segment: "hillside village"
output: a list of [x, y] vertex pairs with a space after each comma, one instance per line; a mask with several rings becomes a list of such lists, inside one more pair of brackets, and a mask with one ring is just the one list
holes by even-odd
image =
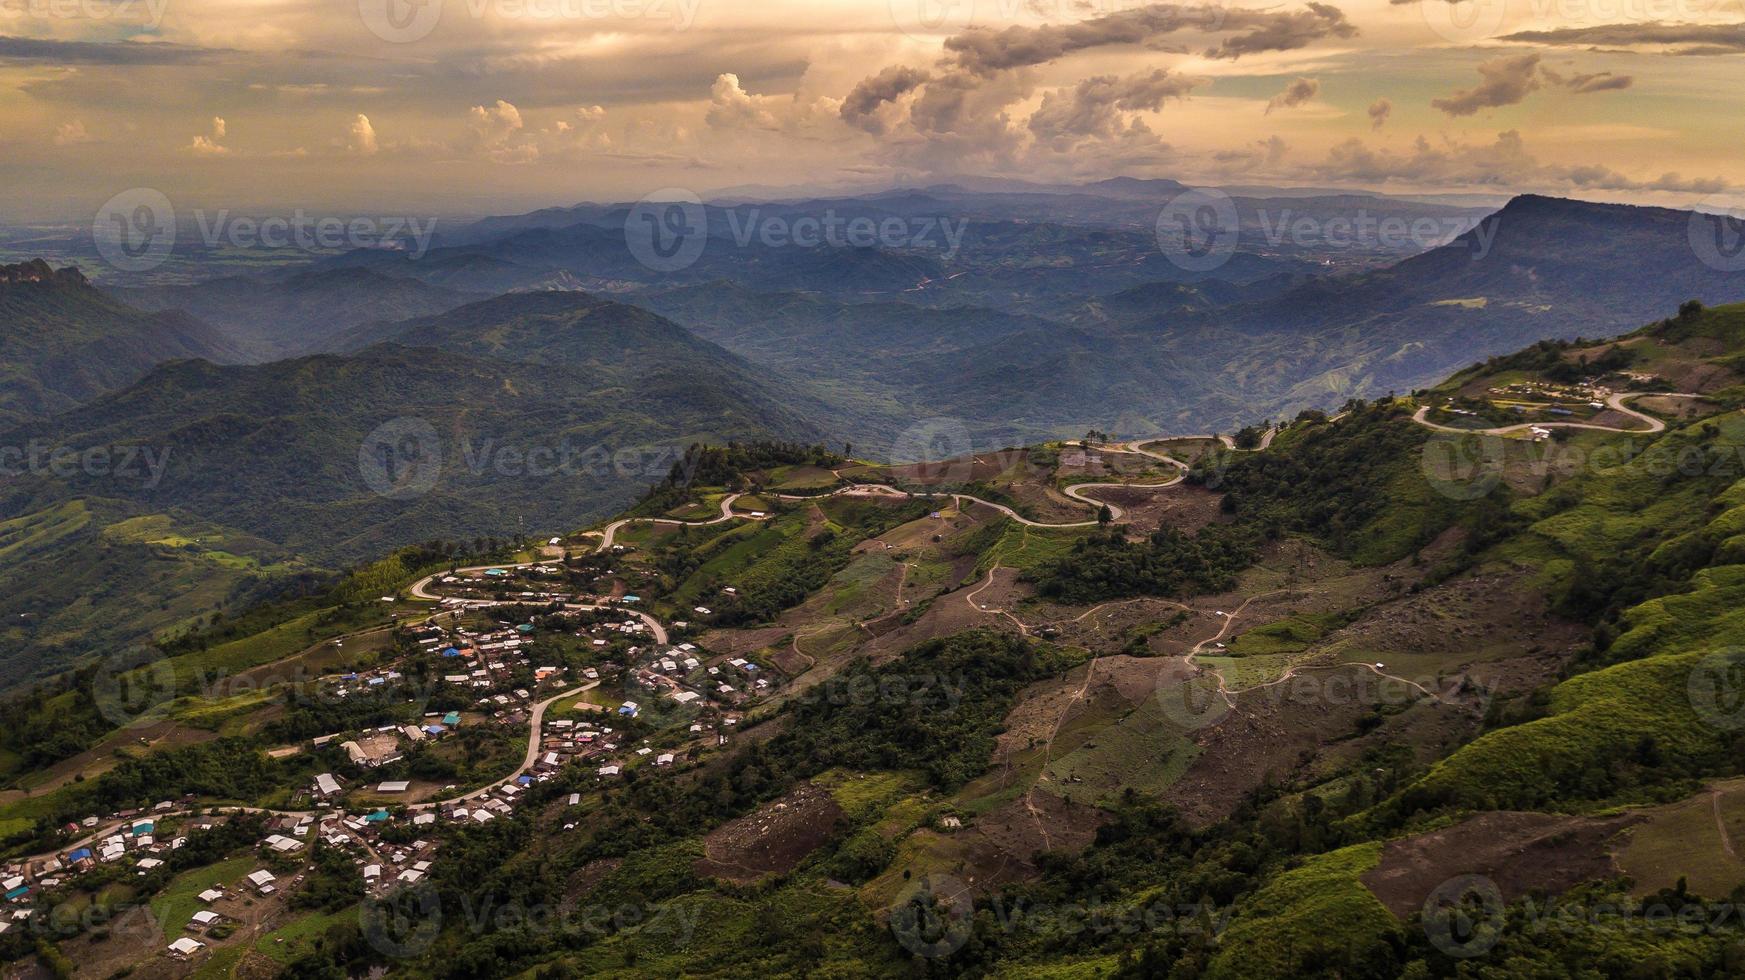
[[[1113, 825], [1162, 862], [1220, 861], [1191, 842], [1226, 820], [1269, 834], [1325, 834], [1426, 771], [1396, 743], [1438, 758], [1485, 741], [1491, 703], [1516, 704], [1578, 655], [1585, 632], [1523, 584], [1526, 572], [1510, 561], [1469, 564], [1456, 536], [1482, 526], [1484, 500], [1449, 508], [1403, 536], [1335, 543], [1317, 528], [1378, 526], [1339, 474], [1380, 464], [1393, 480], [1414, 480], [1435, 405], [1463, 408], [1461, 386], [1496, 402], [1582, 403], [1601, 418], [1585, 440], [1660, 434], [1669, 413], [1701, 438], [1720, 404], [1696, 393], [1652, 395], [1612, 376], [1572, 382], [1498, 374], [1326, 416], [1309, 412], [1246, 438], [1213, 436], [1046, 446], [974, 455], [942, 491], [928, 467], [782, 465], [696, 492], [657, 493], [631, 517], [494, 554], [493, 565], [423, 561], [360, 594], [347, 626], [302, 643], [256, 701], [221, 687], [173, 711], [220, 710], [208, 731], [247, 731], [246, 751], [274, 774], [245, 792], [163, 797], [145, 809], [80, 813], [4, 866], [4, 941], [17, 945], [58, 929], [67, 910], [134, 895], [150, 926], [74, 927], [59, 947], [198, 973], [261, 954], [287, 965], [334, 955], [314, 935], [430, 893], [471, 893], [475, 878], [538, 877], [551, 892], [608, 901], [658, 880], [713, 901], [800, 902], [858, 921], [901, 903], [912, 873], [954, 876], [977, 903], [1042, 883], [1122, 842]], [[1328, 773], [1343, 787], [1312, 822], [1294, 826], [1296, 797], [1268, 797], [1273, 779], [1319, 787]], [[1211, 723], [1185, 713], [1172, 696], [1199, 682], [1216, 698]], [[1479, 431], [1539, 438], [1576, 418], [1526, 423], [1504, 408], [1506, 424]], [[1313, 692], [1336, 673], [1370, 698], [1320, 701]], [[1658, 873], [1635, 856], [1618, 860], [1654, 888]], [[648, 944], [597, 939], [603, 956]], [[693, 970], [703, 946], [670, 954]], [[452, 942], [483, 946], [478, 934], [456, 929]], [[1240, 956], [1264, 956], [1270, 946], [1245, 941]], [[892, 943], [875, 924], [872, 947]]]
[[[194, 806], [193, 801], [162, 801], [145, 814], [127, 811], [85, 818], [62, 829], [68, 844], [53, 854], [0, 866], [9, 916], [0, 929], [22, 928], [79, 878], [108, 866], [141, 876], [161, 869], [190, 839], [242, 816], [265, 817], [255, 850], [264, 863], [231, 888], [213, 886], [198, 895], [203, 907], [162, 951], [174, 959], [194, 958], [239, 919], [239, 906], [295, 889], [306, 878], [311, 843], [345, 854], [364, 894], [378, 896], [421, 882], [442, 855], [433, 833], [443, 824], [482, 824], [513, 815], [527, 791], [574, 767], [604, 786], [632, 768], [658, 770], [691, 765], [704, 750], [723, 748], [748, 709], [772, 689], [758, 664], [738, 656], [711, 657], [693, 642], [667, 643], [667, 630], [636, 608], [637, 595], [609, 597], [552, 590], [552, 580], [567, 573], [548, 561], [527, 566], [482, 568], [431, 577], [438, 612], [396, 630], [400, 654], [373, 667], [320, 678], [315, 695], [334, 704], [383, 697], [429, 706], [404, 722], [331, 732], [273, 750], [280, 757], [303, 753], [346, 763], [342, 771], [317, 772], [286, 811]], [[526, 757], [513, 772], [476, 789], [420, 781], [405, 771], [408, 756], [480, 729], [526, 743]], [[501, 613], [512, 610], [529, 621], [502, 623]]]

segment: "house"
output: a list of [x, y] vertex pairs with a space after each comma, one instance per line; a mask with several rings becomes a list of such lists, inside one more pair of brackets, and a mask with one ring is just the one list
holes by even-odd
[[248, 875], [247, 879], [261, 897], [275, 893], [276, 876], [263, 868]]
[[299, 850], [303, 847], [303, 842], [291, 837], [276, 834], [272, 834], [262, 842], [278, 853], [287, 853]]
[[655, 765], [660, 766], [668, 766], [672, 765], [675, 757], [673, 753], [664, 753], [657, 756], [655, 761]]
[[405, 793], [408, 789], [409, 785], [409, 781], [384, 781], [377, 788], [378, 792], [386, 794]]
[[206, 904], [210, 904], [223, 897], [223, 892], [216, 888], [210, 888], [199, 893], [197, 897], [199, 901]]
[[332, 773], [323, 773], [315, 777], [315, 794], [323, 799], [327, 799], [337, 795], [342, 791], [340, 785]]
[[171, 956], [178, 959], [185, 959], [204, 947], [203, 943], [188, 937], [182, 937], [169, 945], [168, 951]]
[[209, 910], [202, 910], [195, 913], [191, 918], [188, 928], [198, 927], [202, 929], [207, 928], [221, 921], [222, 917], [216, 913]]

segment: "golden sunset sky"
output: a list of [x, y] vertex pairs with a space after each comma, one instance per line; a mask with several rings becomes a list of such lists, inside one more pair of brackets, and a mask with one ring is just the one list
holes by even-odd
[[1056, 181], [1127, 175], [1206, 183], [1368, 188], [1392, 192], [1539, 192], [1657, 204], [1736, 203], [1745, 183], [1745, 13], [1739, 0], [1409, 0], [1188, 6], [1100, 0], [397, 0], [0, 0], [0, 169], [5, 217], [27, 221], [78, 215], [128, 187], [153, 187], [194, 206], [497, 214], [580, 201], [630, 200], [669, 186], [704, 194], [749, 186], [861, 189], [980, 175]]

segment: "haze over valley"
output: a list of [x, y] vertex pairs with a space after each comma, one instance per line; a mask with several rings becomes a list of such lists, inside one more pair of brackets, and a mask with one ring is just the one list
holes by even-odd
[[1745, 687], [1745, 179], [1734, 138], [1743, 25], [1737, 6], [1526, 5], [1479, 0], [1242, 5], [875, 0], [723, 5], [684, 0], [254, 5], [76, 0], [0, 9], [0, 973], [9, 978], [693, 977], [1262, 978], [1715, 978], [1745, 975]]

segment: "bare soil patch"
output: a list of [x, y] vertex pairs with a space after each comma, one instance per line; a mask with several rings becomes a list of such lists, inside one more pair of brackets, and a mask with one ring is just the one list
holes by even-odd
[[705, 856], [694, 865], [697, 874], [745, 884], [767, 875], [785, 873], [798, 866], [801, 861], [830, 837], [843, 813], [828, 790], [805, 782], [783, 797], [713, 831], [704, 838]]
[[1086, 491], [1084, 495], [1119, 506], [1123, 512], [1123, 522], [1134, 529], [1148, 534], [1162, 527], [1169, 526], [1190, 534], [1225, 518], [1220, 509], [1223, 494], [1183, 483], [1165, 489], [1105, 488]]
[[1358, 719], [1370, 711], [1372, 706], [1399, 697], [1383, 687], [1383, 679], [1361, 667], [1349, 666], [1307, 674], [1282, 683], [1237, 694], [1228, 713], [1217, 719], [1220, 709], [1190, 713], [1187, 718], [1217, 718], [1216, 722], [1190, 734], [1200, 751], [1181, 778], [1166, 792], [1166, 799], [1178, 805], [1186, 818], [1197, 825], [1208, 825], [1229, 816], [1248, 793], [1266, 782], [1287, 783], [1310, 771], [1318, 752], [1336, 740], [1355, 733]]
[[1155, 695], [1160, 685], [1177, 683], [1192, 671], [1180, 658], [1144, 658], [1116, 655], [1103, 657], [1071, 670], [1065, 676], [1037, 683], [1022, 693], [1019, 702], [1004, 720], [1004, 730], [997, 738], [993, 761], [996, 766], [1047, 742], [1057, 729], [1100, 702], [1112, 699], [1131, 707]]
[[1654, 396], [1643, 396], [1634, 400], [1631, 404], [1638, 409], [1663, 418], [1676, 421], [1684, 421], [1703, 417], [1719, 411], [1720, 406], [1705, 399], [1687, 398], [1673, 398]]
[[727, 658], [744, 656], [785, 641], [794, 631], [789, 627], [778, 625], [749, 629], [715, 629], [702, 634], [697, 643], [712, 653]]
[[1029, 877], [1035, 874], [1034, 855], [1041, 853], [1078, 854], [1093, 844], [1098, 829], [1112, 818], [1101, 810], [1073, 803], [1052, 793], [1038, 792], [1031, 795], [1030, 805], [1021, 797], [974, 819], [965, 835], [973, 842], [981, 842], [1018, 864], [1015, 868], [1002, 860], [998, 865], [990, 863], [979, 869], [984, 880], [1007, 877]]
[[1449, 879], [1468, 874], [1481, 875], [1494, 881], [1506, 901], [1513, 901], [1531, 892], [1560, 893], [1580, 883], [1617, 874], [1609, 845], [1618, 832], [1642, 819], [1634, 814], [1599, 820], [1589, 818], [1526, 812], [1483, 813], [1447, 828], [1385, 843], [1378, 866], [1361, 877], [1365, 885], [1395, 914], [1403, 918], [1421, 909], [1432, 892]]
[[587, 897], [615, 870], [623, 863], [621, 858], [603, 858], [591, 861], [572, 874], [566, 884], [566, 899], [572, 901]]
[[1485, 571], [1455, 579], [1371, 608], [1360, 619], [1328, 636], [1318, 647], [1356, 660], [1393, 654], [1421, 656], [1423, 663], [1445, 663], [1444, 669], [1463, 667], [1486, 683], [1537, 682], [1539, 673], [1520, 664], [1492, 673], [1478, 665], [1485, 662], [1544, 657], [1553, 662], [1563, 660], [1588, 639], [1588, 631], [1578, 624], [1562, 620], [1549, 612], [1544, 597], [1530, 586], [1528, 572], [1519, 568]]

